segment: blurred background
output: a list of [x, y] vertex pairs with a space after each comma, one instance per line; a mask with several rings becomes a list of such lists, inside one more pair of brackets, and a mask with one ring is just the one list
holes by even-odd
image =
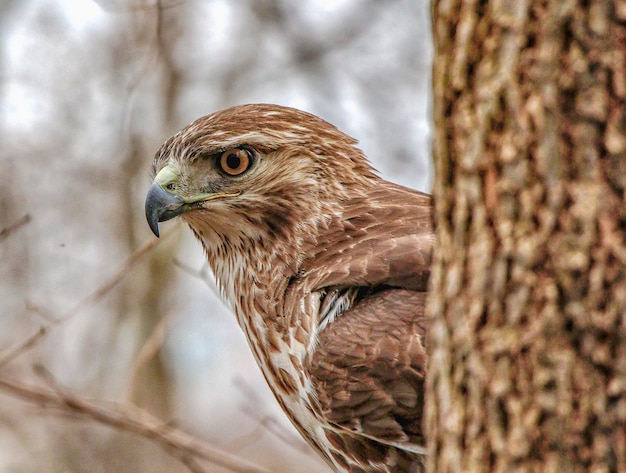
[[[411, 0], [195, 0], [0, 0], [0, 346], [0, 377], [72, 393], [89, 399], [133, 403], [214, 446], [276, 472], [327, 472], [325, 464], [306, 446], [282, 414], [256, 366], [236, 321], [219, 300], [199, 248], [188, 230], [171, 221], [161, 226], [172, 233], [146, 252], [155, 241], [145, 221], [143, 208], [152, 157], [164, 140], [193, 119], [235, 104], [261, 102], [294, 106], [318, 115], [355, 137], [383, 177], [428, 192], [430, 187], [430, 78], [431, 46], [428, 2]], [[0, 389], [0, 473], [61, 472], [186, 472], [188, 468], [162, 448], [138, 436], [33, 402], [20, 400]], [[42, 327], [47, 331], [9, 360], [2, 358]], [[228, 471], [208, 463], [200, 463], [205, 471]]]

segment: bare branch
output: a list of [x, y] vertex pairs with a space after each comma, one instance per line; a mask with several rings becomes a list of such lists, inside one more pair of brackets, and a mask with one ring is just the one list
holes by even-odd
[[159, 444], [179, 459], [185, 458], [184, 463], [194, 473], [202, 472], [196, 459], [202, 459], [240, 473], [269, 473], [267, 470], [207, 444], [177, 428], [154, 417], [147, 412], [134, 406], [102, 401], [92, 401], [77, 397], [61, 388], [41, 366], [37, 371], [53, 388], [47, 389], [22, 383], [18, 381], [0, 377], [0, 389], [12, 396], [24, 401], [78, 415], [120, 430], [134, 433]]

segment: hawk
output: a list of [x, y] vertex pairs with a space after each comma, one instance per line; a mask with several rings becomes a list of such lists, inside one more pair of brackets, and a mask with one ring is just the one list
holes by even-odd
[[431, 196], [381, 179], [351, 137], [316, 116], [294, 109], [275, 105], [255, 104], [232, 107], [198, 119], [166, 141], [157, 153], [153, 165], [154, 180], [148, 192], [145, 205], [147, 220], [155, 236], [159, 235], [158, 223], [180, 215], [202, 245], [224, 298], [230, 303], [258, 364], [275, 397], [299, 432], [337, 472], [422, 472], [425, 448], [422, 424], [426, 354], [423, 341], [427, 326], [424, 311], [433, 237]]

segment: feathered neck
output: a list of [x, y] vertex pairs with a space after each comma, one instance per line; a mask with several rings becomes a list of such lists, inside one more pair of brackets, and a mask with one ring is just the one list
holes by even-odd
[[[256, 314], [262, 318], [265, 325], [273, 325], [279, 317], [286, 291], [291, 281], [298, 276], [302, 266], [311, 250], [316, 247], [319, 236], [327, 230], [332, 219], [338, 213], [337, 209], [327, 208], [314, 209], [310, 206], [305, 217], [295, 222], [263, 222], [254, 220], [247, 228], [240, 228], [238, 232], [225, 235], [219, 232], [220, 227], [213, 221], [207, 219], [202, 215], [190, 213], [185, 218], [204, 250], [209, 264], [224, 297], [232, 306], [242, 327], [246, 322], [244, 318]], [[287, 216], [273, 217], [279, 220]]]

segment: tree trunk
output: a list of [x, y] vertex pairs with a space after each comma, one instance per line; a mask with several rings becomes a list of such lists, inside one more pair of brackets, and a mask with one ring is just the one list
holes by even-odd
[[485, 1], [435, 0], [433, 7], [435, 48], [434, 81], [436, 231], [438, 244], [432, 270], [429, 310], [432, 320], [427, 398], [428, 472], [626, 472], [626, 1], [513, 0]]

